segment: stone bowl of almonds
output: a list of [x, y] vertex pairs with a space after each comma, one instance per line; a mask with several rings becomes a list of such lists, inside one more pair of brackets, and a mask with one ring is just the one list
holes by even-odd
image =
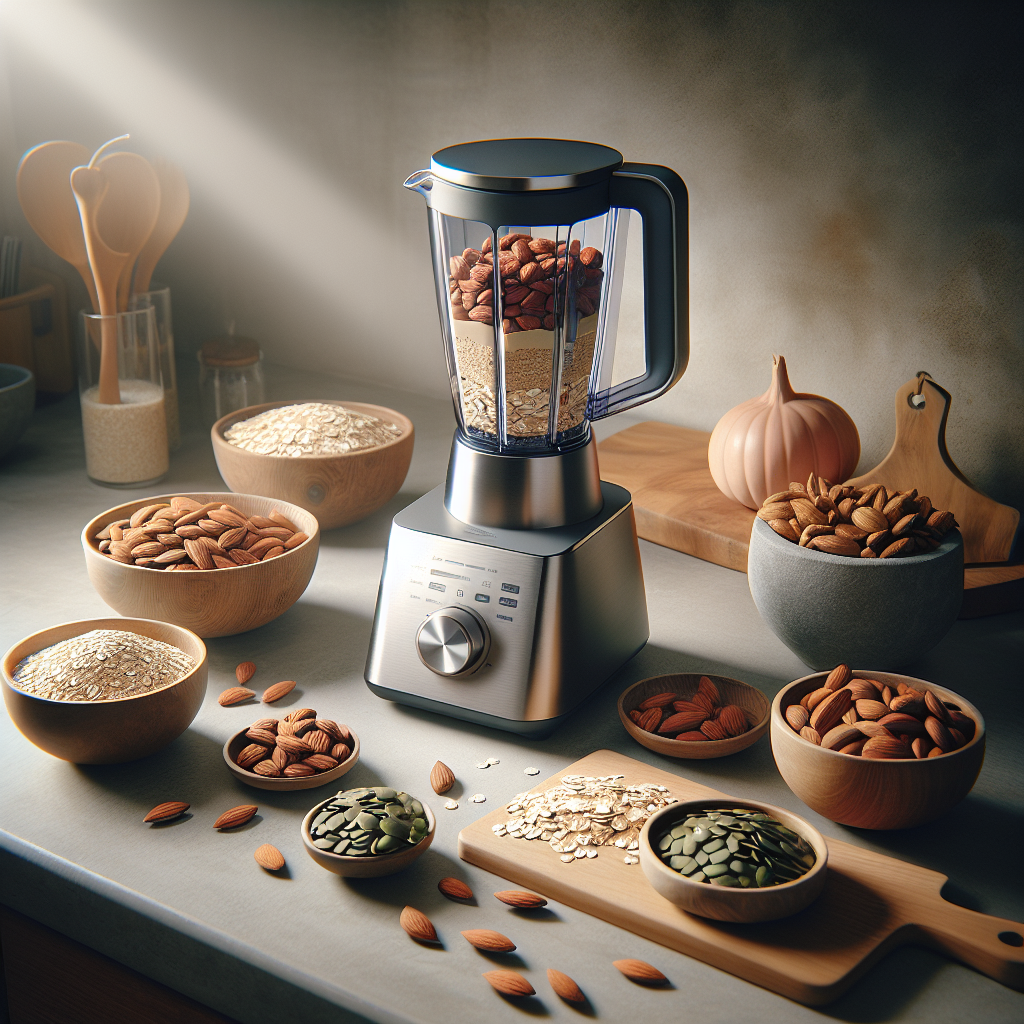
[[169, 621], [207, 638], [232, 635], [260, 627], [288, 610], [306, 589], [317, 562], [320, 528], [314, 515], [289, 503], [255, 495], [220, 492], [162, 496], [139, 499], [105, 511], [88, 522], [81, 537], [90, 580], [102, 599], [119, 613]]
[[974, 705], [948, 689], [908, 676], [884, 672], [853, 670], [843, 663], [830, 672], [815, 673], [792, 682], [777, 694], [772, 706], [770, 739], [776, 763], [786, 783], [803, 802], [825, 817], [842, 824], [869, 829], [895, 829], [912, 827], [938, 818], [967, 795], [979, 775], [985, 752], [985, 722]]
[[414, 441], [414, 426], [407, 417], [389, 408], [364, 403], [320, 400], [315, 401], [266, 403], [237, 410], [217, 421], [210, 432], [219, 473], [233, 491], [268, 495], [302, 507], [316, 516], [322, 529], [332, 529], [364, 518], [391, 500], [402, 486], [410, 465]]
[[658, 893], [687, 912], [712, 919], [738, 923], [769, 921], [796, 914], [820, 896], [826, 880], [828, 848], [820, 833], [800, 817], [782, 809], [755, 801], [703, 798], [670, 805], [650, 816], [641, 832], [639, 854], [642, 871]]
[[298, 708], [279, 719], [269, 716], [258, 719], [229, 738], [223, 749], [224, 760], [232, 774], [246, 785], [265, 790], [288, 791], [315, 788], [332, 782], [346, 774], [358, 761], [360, 750], [359, 738], [346, 726], [333, 720], [319, 718], [315, 709]]
[[821, 481], [808, 492], [807, 485], [791, 484], [789, 491], [770, 496], [754, 520], [749, 547], [747, 573], [752, 598], [766, 624], [806, 665], [821, 671], [843, 661], [895, 669], [908, 664], [935, 646], [949, 630], [959, 614], [963, 595], [963, 542], [951, 512], [933, 509], [928, 498], [913, 491], [890, 495], [881, 487], [854, 488]]
[[643, 746], [667, 756], [690, 759], [706, 759], [730, 755], [750, 746], [768, 731], [770, 706], [768, 699], [760, 691], [746, 683], [725, 677], [694, 674], [668, 674], [639, 681], [625, 690], [618, 700], [619, 717], [627, 732]]
[[429, 807], [408, 793], [384, 786], [377, 786], [342, 791], [313, 807], [304, 818], [301, 827], [302, 842], [309, 856], [327, 870], [344, 877], [383, 877], [406, 868], [429, 848], [435, 835], [436, 821]]
[[64, 623], [30, 635], [9, 649], [2, 660], [3, 697], [9, 716], [23, 735], [39, 748], [56, 757], [78, 764], [116, 764], [135, 760], [162, 750], [188, 728], [202, 705], [207, 685], [207, 650], [198, 635], [170, 623], [133, 618], [103, 618]]

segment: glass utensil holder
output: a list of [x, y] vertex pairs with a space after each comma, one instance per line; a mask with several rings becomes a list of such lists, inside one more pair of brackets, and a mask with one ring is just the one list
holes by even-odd
[[207, 426], [211, 427], [222, 417], [238, 410], [265, 402], [265, 392], [261, 350], [254, 339], [236, 335], [227, 335], [204, 343], [197, 356], [200, 368], [199, 375], [200, 396], [203, 416]]
[[[91, 481], [105, 486], [122, 487], [148, 486], [165, 476], [169, 466], [167, 427], [160, 347], [155, 310], [149, 306], [110, 316], [81, 312], [79, 316], [78, 345], [80, 390], [87, 473]], [[100, 355], [105, 330], [109, 336], [116, 332], [116, 349], [119, 402], [115, 404], [100, 402]]]
[[155, 314], [160, 353], [160, 361], [165, 401], [165, 411], [169, 451], [177, 451], [181, 445], [179, 414], [178, 393], [172, 320], [170, 287], [154, 282], [150, 290], [132, 295], [131, 308], [136, 309], [152, 306]]

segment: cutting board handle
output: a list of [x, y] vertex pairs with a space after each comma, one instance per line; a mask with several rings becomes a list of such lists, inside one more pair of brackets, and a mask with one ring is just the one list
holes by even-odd
[[953, 904], [936, 894], [933, 898], [922, 900], [916, 908], [915, 919], [918, 933], [927, 944], [1013, 989], [1024, 990], [1024, 924], [979, 913]]

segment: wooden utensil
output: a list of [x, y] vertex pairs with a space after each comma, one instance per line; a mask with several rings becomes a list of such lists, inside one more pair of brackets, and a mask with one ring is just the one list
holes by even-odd
[[1004, 562], [1009, 558], [1020, 515], [1017, 510], [994, 501], [973, 487], [956, 466], [946, 447], [945, 433], [951, 399], [951, 394], [938, 385], [927, 373], [922, 372], [898, 389], [896, 396], [896, 433], [892, 448], [884, 460], [872, 470], [850, 481], [854, 485], [881, 483], [891, 492], [915, 488], [930, 498], [935, 508], [952, 510], [964, 539], [966, 564]]
[[[459, 836], [459, 857], [530, 890], [600, 918], [800, 1002], [818, 1006], [836, 999], [889, 950], [908, 943], [920, 943], [938, 950], [1015, 989], [1024, 988], [1024, 948], [1009, 943], [1020, 941], [1023, 924], [977, 913], [945, 901], [939, 893], [947, 878], [939, 873], [828, 838], [828, 871], [824, 892], [811, 906], [790, 918], [761, 924], [725, 924], [686, 914], [652, 889], [638, 866], [625, 865], [621, 849], [601, 846], [598, 858], [563, 864], [547, 843], [495, 836], [492, 826], [510, 817], [502, 807], [463, 829]], [[722, 793], [608, 750], [597, 750], [535, 787], [535, 792], [553, 787], [566, 775], [623, 775], [625, 783], [660, 783], [681, 801], [700, 798], [723, 799]], [[741, 807], [743, 797], [727, 797]]]
[[88, 163], [91, 153], [83, 146], [73, 142], [53, 141], [33, 147], [22, 157], [17, 174], [17, 190], [20, 204], [27, 221], [47, 246], [78, 271], [88, 291], [93, 310], [99, 311], [97, 293], [87, 251], [77, 204], [70, 185], [70, 174], [74, 168]]
[[133, 268], [136, 260], [146, 244], [158, 220], [161, 202], [160, 186], [154, 169], [142, 156], [129, 152], [115, 152], [104, 157], [95, 165], [107, 178], [108, 190], [98, 209], [97, 226], [100, 237], [111, 250], [127, 253], [128, 259], [119, 276], [116, 296], [117, 310], [121, 312], [127, 310]]
[[143, 247], [135, 267], [134, 292], [141, 293], [149, 290], [152, 275], [157, 263], [178, 233], [187, 215], [190, 202], [189, 190], [183, 171], [173, 163], [162, 158], [157, 158], [151, 162], [158, 179], [160, 188], [160, 207], [157, 221], [149, 238]]

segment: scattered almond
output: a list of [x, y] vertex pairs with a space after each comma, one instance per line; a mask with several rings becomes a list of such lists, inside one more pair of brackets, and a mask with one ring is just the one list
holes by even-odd
[[668, 980], [664, 974], [648, 963], [637, 959], [623, 959], [612, 962], [614, 966], [624, 975], [632, 981], [643, 984], [664, 984]]
[[535, 991], [531, 984], [518, 972], [510, 970], [492, 970], [482, 975], [496, 991], [505, 996], [522, 997], [534, 995]]
[[571, 1003], [583, 1003], [587, 1000], [581, 989], [568, 975], [553, 969], [547, 969], [547, 977], [552, 989], [561, 999]]
[[438, 884], [439, 891], [444, 895], [452, 899], [463, 900], [469, 900], [473, 898], [473, 893], [469, 886], [464, 882], [458, 879], [451, 877], [447, 877], [440, 880]]
[[438, 943], [439, 941], [435, 928], [427, 916], [420, 911], [410, 906], [406, 906], [400, 914], [400, 925], [415, 941], [425, 943]]
[[510, 906], [521, 909], [532, 909], [547, 906], [547, 899], [530, 892], [518, 890], [506, 890], [493, 893], [495, 897], [502, 902]]
[[169, 821], [179, 817], [190, 807], [190, 803], [173, 801], [175, 802], [166, 802], [156, 806], [145, 816], [144, 822], [148, 823]]
[[222, 830], [237, 828], [251, 820], [258, 810], [258, 805], [240, 805], [224, 812], [214, 823], [213, 828]]
[[439, 795], [445, 793], [452, 788], [456, 780], [455, 775], [449, 767], [440, 761], [436, 761], [430, 773], [430, 783], [435, 792]]
[[296, 686], [296, 682], [292, 680], [278, 682], [268, 687], [264, 692], [262, 698], [262, 703], [273, 703], [282, 698], [293, 690]]
[[504, 953], [513, 951], [517, 948], [512, 941], [500, 933], [487, 929], [470, 929], [461, 932], [462, 936], [473, 946], [486, 952]]
[[270, 844], [262, 844], [254, 853], [254, 858], [261, 867], [269, 871], [277, 871], [281, 869], [285, 866], [285, 858], [277, 848]]
[[254, 691], [241, 686], [236, 686], [223, 691], [218, 698], [218, 703], [225, 707], [237, 704], [250, 699], [255, 696]]

